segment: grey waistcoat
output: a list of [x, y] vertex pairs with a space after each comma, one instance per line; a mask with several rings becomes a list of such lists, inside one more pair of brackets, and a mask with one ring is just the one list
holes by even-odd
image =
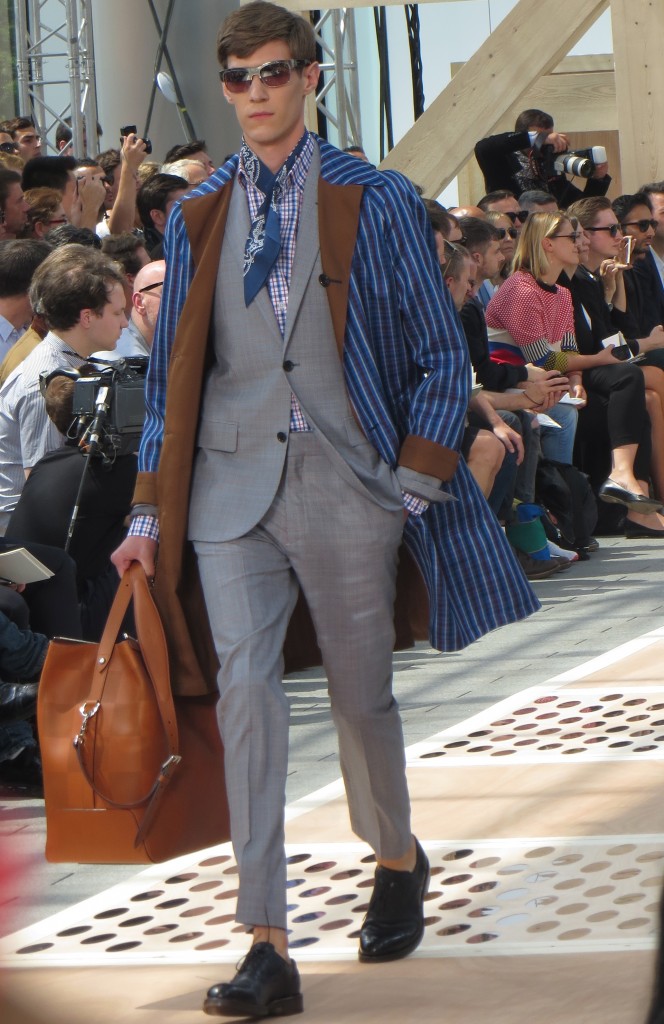
[[282, 338], [266, 286], [262, 289], [249, 307], [245, 307], [243, 287], [243, 253], [250, 226], [246, 194], [236, 180], [233, 189], [219, 267], [213, 313], [215, 363], [207, 376], [204, 389], [190, 502], [188, 535], [191, 540], [218, 541], [241, 537], [260, 521], [273, 501], [281, 479], [289, 441], [291, 391], [296, 395], [305, 415], [335, 469], [348, 484], [388, 510], [402, 508], [401, 491], [395, 475], [357, 426], [348, 398], [325, 290], [319, 279], [322, 274], [318, 232], [317, 199], [320, 157], [316, 146], [312, 166], [306, 180], [288, 302], [287, 324]]

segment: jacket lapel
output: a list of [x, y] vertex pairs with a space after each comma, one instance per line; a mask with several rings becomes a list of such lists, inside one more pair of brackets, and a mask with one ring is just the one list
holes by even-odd
[[318, 185], [318, 215], [321, 259], [323, 275], [327, 280], [327, 293], [337, 345], [341, 357], [343, 354], [350, 280], [353, 256], [356, 245], [363, 191], [363, 186], [358, 184], [334, 185], [321, 176]]

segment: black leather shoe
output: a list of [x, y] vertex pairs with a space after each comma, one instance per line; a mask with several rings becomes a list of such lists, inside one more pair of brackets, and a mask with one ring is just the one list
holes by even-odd
[[661, 502], [657, 499], [648, 497], [631, 491], [610, 479], [600, 486], [598, 494], [599, 498], [606, 502], [620, 504], [636, 512], [648, 514], [661, 510]]
[[303, 1011], [303, 1001], [300, 989], [300, 977], [294, 961], [286, 962], [276, 951], [272, 943], [260, 942], [252, 946], [231, 982], [218, 984], [209, 989], [203, 1006], [204, 1012], [211, 1015], [253, 1018], [295, 1014]]
[[13, 722], [17, 722], [34, 716], [36, 712], [38, 683], [0, 683], [0, 725], [6, 725]]
[[429, 883], [429, 862], [421, 846], [416, 840], [417, 859], [413, 872], [397, 871], [380, 866], [376, 868], [373, 894], [360, 933], [359, 959], [363, 962], [384, 962], [402, 958], [411, 953], [421, 942], [424, 932], [424, 919], [423, 902]]

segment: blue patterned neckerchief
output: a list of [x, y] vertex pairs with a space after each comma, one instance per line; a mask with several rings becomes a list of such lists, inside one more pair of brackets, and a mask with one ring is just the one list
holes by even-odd
[[278, 205], [283, 194], [287, 177], [306, 143], [310, 133], [306, 131], [280, 169], [275, 174], [255, 155], [243, 139], [240, 151], [240, 160], [247, 178], [265, 197], [251, 225], [250, 233], [245, 246], [244, 265], [244, 289], [245, 303], [248, 307], [260, 290], [264, 286], [279, 255], [281, 244]]

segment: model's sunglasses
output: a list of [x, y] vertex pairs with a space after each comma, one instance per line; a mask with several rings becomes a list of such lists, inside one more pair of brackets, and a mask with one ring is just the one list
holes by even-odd
[[617, 223], [613, 223], [613, 224], [605, 226], [585, 227], [584, 230], [588, 232], [607, 231], [613, 239], [622, 233], [622, 227]]
[[224, 69], [219, 72], [219, 77], [230, 93], [244, 93], [249, 91], [254, 76], [258, 76], [263, 84], [271, 88], [278, 88], [286, 85], [290, 80], [292, 71], [310, 65], [312, 61], [300, 59], [288, 59], [271, 61], [256, 67], [241, 67]]

